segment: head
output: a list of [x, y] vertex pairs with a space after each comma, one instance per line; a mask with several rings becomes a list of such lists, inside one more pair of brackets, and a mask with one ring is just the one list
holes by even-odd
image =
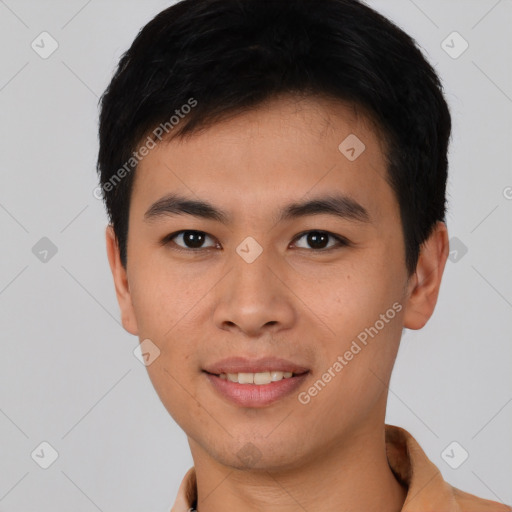
[[[142, 29], [121, 61], [101, 101], [98, 171], [110, 222], [107, 232], [107, 248], [125, 329], [158, 347], [160, 353], [147, 370], [164, 405], [188, 435], [192, 448], [230, 466], [244, 466], [236, 452], [250, 442], [259, 450], [261, 467], [284, 467], [319, 455], [358, 429], [377, 427], [384, 419], [386, 390], [404, 327], [421, 329], [434, 310], [448, 249], [444, 220], [450, 116], [438, 77], [412, 39], [382, 16], [356, 0], [184, 0], [160, 13]], [[295, 392], [261, 406], [237, 406], [214, 391], [210, 374], [218, 370], [217, 362], [231, 356], [283, 358], [306, 370]], [[285, 416], [284, 410], [294, 415], [269, 436], [271, 429]], [[313, 435], [297, 444], [305, 428]]]

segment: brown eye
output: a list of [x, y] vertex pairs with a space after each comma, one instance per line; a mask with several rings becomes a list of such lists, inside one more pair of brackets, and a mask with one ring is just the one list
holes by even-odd
[[190, 230], [185, 230], [173, 234], [166, 237], [165, 242], [167, 243], [171, 241], [179, 247], [185, 249], [195, 250], [212, 247], [215, 247], [215, 243], [213, 241], [211, 245], [204, 245], [206, 240], [209, 239], [211, 240], [211, 237], [205, 233], [200, 231]]
[[[299, 248], [310, 249], [320, 251], [348, 245], [348, 241], [341, 237], [325, 231], [316, 230], [303, 233], [297, 237], [294, 245]], [[299, 243], [297, 242], [304, 239], [304, 242]]]

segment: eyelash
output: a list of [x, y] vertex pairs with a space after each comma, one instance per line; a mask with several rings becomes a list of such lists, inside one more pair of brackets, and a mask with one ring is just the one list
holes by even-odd
[[[298, 234], [293, 240], [292, 243], [296, 242], [305, 236], [311, 233], [323, 234], [336, 240], [337, 245], [322, 249], [305, 249], [312, 252], [320, 253], [324, 253], [328, 252], [352, 245], [350, 241], [344, 237], [324, 230], [309, 230]], [[181, 230], [168, 235], [161, 241], [162, 245], [169, 245], [176, 237], [185, 233], [196, 233], [205, 235], [213, 239], [213, 238], [205, 232], [196, 230]], [[176, 250], [191, 253], [214, 249], [216, 247], [185, 248], [174, 243], [173, 251]], [[304, 249], [303, 247], [298, 249]]]

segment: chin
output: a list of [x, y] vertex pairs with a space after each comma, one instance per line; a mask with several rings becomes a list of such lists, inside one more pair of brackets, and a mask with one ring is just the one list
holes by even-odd
[[237, 441], [229, 442], [223, 451], [215, 451], [210, 450], [210, 455], [223, 465], [238, 470], [245, 471], [250, 470], [259, 471], [281, 471], [294, 468], [301, 463], [302, 456], [297, 452], [297, 442], [288, 437], [288, 444], [281, 439], [275, 439], [271, 441], [263, 436], [257, 440], [253, 435], [240, 438]]

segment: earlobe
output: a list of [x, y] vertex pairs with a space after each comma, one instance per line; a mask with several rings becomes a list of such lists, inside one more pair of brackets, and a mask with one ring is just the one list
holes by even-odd
[[131, 294], [126, 270], [121, 263], [119, 248], [117, 240], [112, 225], [108, 225], [106, 229], [106, 246], [109, 263], [113, 277], [115, 288], [117, 298], [121, 312], [122, 324], [125, 330], [134, 335], [138, 335], [138, 329], [133, 307]]
[[404, 327], [411, 329], [420, 329], [425, 325], [433, 313], [437, 300], [445, 266], [449, 253], [449, 243], [447, 229], [445, 223], [438, 221], [429, 237], [422, 245], [415, 273], [410, 277], [409, 288], [404, 317]]

